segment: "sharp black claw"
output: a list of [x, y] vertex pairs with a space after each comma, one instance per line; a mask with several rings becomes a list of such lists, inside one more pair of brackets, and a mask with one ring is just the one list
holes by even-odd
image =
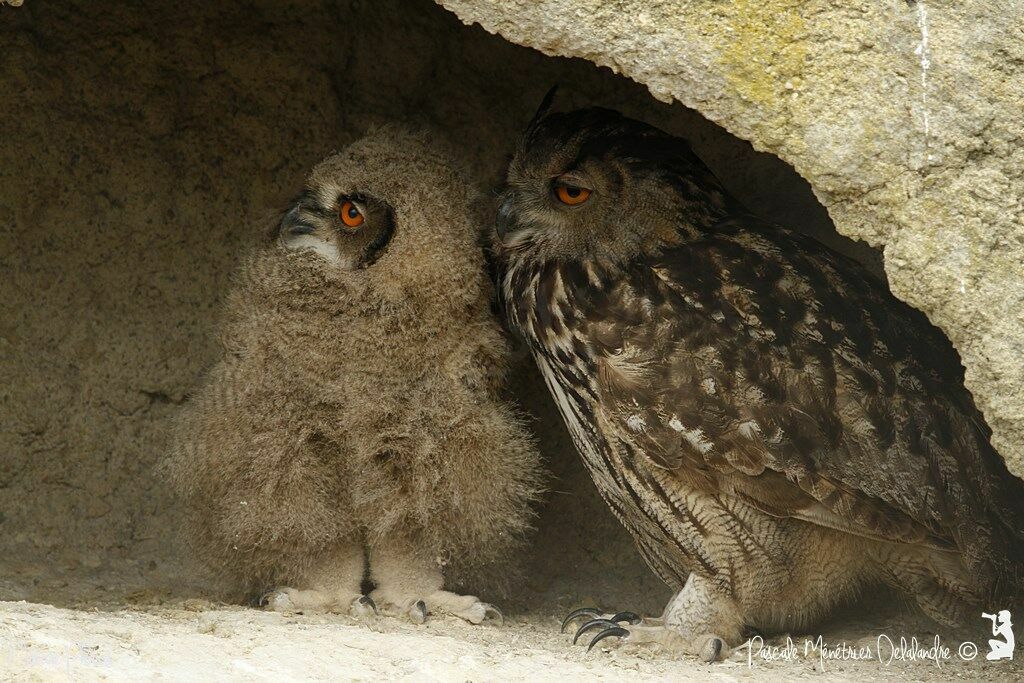
[[564, 633], [566, 628], [570, 622], [582, 616], [588, 616], [592, 618], [599, 617], [601, 616], [601, 612], [595, 608], [589, 607], [575, 609], [567, 615], [562, 622], [560, 632]]
[[367, 595], [363, 595], [358, 599], [358, 603], [362, 605], [370, 608], [373, 612], [377, 613], [377, 608], [375, 602]]
[[588, 652], [600, 641], [608, 637], [624, 637], [628, 635], [630, 631], [618, 626], [612, 626], [597, 634], [590, 643], [587, 649]]
[[602, 618], [598, 618], [586, 622], [575, 633], [573, 640], [573, 644], [576, 644], [580, 636], [588, 631], [598, 627], [615, 627], [619, 626], [616, 622]]
[[616, 623], [626, 621], [632, 625], [636, 625], [642, 623], [642, 618], [634, 612], [628, 611], [622, 611], [613, 615], [609, 620]]

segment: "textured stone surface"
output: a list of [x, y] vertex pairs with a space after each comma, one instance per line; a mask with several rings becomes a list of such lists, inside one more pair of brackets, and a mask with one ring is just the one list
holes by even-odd
[[463, 20], [548, 54], [586, 58], [645, 84], [657, 99], [682, 102], [762, 150], [779, 155], [809, 181], [841, 233], [884, 248], [885, 270], [895, 294], [926, 313], [954, 342], [966, 365], [967, 382], [995, 433], [993, 441], [1017, 475], [1024, 475], [1024, 136], [1024, 4], [1017, 0], [952, 2], [910, 1], [837, 3], [826, 0], [672, 0], [657, 2], [646, 0], [440, 0]]

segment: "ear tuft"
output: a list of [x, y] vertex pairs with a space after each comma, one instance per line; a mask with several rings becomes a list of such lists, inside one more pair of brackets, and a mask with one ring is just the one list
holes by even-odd
[[531, 133], [551, 108], [554, 99], [560, 86], [556, 83], [548, 90], [539, 106], [528, 125], [526, 129], [527, 135]]

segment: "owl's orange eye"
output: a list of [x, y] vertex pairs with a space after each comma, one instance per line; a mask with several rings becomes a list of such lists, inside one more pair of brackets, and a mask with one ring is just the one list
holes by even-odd
[[342, 204], [340, 210], [340, 216], [342, 221], [347, 227], [354, 228], [358, 227], [363, 224], [365, 219], [362, 213], [351, 200], [345, 200]]
[[555, 193], [559, 201], [567, 205], [573, 206], [585, 203], [591, 194], [591, 190], [585, 188], [569, 185], [560, 184], [555, 186]]

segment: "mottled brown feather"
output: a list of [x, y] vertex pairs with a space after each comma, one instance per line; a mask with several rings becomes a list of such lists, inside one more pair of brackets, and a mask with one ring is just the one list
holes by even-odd
[[[1011, 475], [989, 442], [990, 432], [963, 383], [963, 368], [950, 343], [922, 314], [897, 299], [860, 265], [802, 234], [763, 222], [738, 205], [683, 141], [605, 109], [548, 115], [530, 128], [513, 157], [502, 199], [502, 293], [509, 320], [525, 336], [598, 489], [632, 535], [650, 566], [669, 583], [680, 587], [691, 570], [714, 581], [754, 621], [789, 628], [836, 600], [828, 576], [852, 593], [860, 583], [880, 578], [916, 594], [921, 605], [938, 618], [961, 618], [991, 596], [1014, 592], [1024, 577], [1024, 483]], [[585, 205], [566, 210], [551, 197], [551, 180], [566, 172], [586, 175], [594, 190]], [[769, 590], [795, 591], [805, 606], [789, 617], [760, 595]], [[820, 564], [818, 550], [832, 554], [830, 566]]]

